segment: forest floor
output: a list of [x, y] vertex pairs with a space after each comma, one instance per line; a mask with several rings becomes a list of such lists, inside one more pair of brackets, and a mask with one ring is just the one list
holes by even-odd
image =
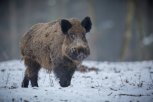
[[83, 62], [83, 65], [85, 65], [91, 68], [97, 68], [100, 70], [90, 70], [86, 72], [84, 72], [76, 71], [72, 79], [71, 84], [69, 87], [65, 88], [60, 87], [59, 82], [58, 84], [58, 79], [56, 79], [53, 73], [49, 74], [44, 70], [42, 68], [39, 74], [39, 85], [38, 89], [37, 87], [32, 88], [31, 86], [28, 88], [21, 88], [21, 84], [24, 74], [25, 67], [24, 66], [23, 61], [16, 60], [12, 60], [12, 61], [1, 62], [0, 65], [0, 102], [153, 102], [153, 61], [131, 62], [105, 62], [87, 61]]

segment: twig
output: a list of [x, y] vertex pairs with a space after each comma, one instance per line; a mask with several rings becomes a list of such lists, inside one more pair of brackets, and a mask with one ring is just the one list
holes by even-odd
[[110, 90], [117, 91], [119, 90], [112, 88], [110, 88], [110, 89]]
[[141, 83], [140, 79], [141, 81], [141, 73], [139, 76], [139, 83], [137, 85], [138, 87], [142, 87], [143, 85], [143, 80]]
[[111, 93], [106, 96], [108, 96], [112, 95], [112, 91]]
[[147, 95], [137, 94], [138, 95], [132, 94], [119, 94], [119, 96], [129, 96], [138, 97], [145, 96], [149, 96], [151, 95]]
[[152, 74], [150, 71], [150, 78], [152, 83], [153, 83], [153, 79], [151, 74]]
[[10, 74], [11, 73], [8, 73], [6, 82], [6, 86], [7, 88], [8, 81]]
[[121, 76], [120, 74], [121, 83], [122, 81], [122, 86], [125, 86], [121, 77]]
[[46, 73], [43, 80], [43, 83], [45, 83], [46, 75]]
[[51, 74], [49, 72], [49, 74], [50, 86], [53, 87], [54, 85], [53, 80], [51, 78]]

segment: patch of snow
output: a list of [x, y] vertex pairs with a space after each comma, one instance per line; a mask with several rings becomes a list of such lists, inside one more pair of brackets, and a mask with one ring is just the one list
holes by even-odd
[[25, 67], [22, 61], [16, 60], [11, 60], [13, 61], [1, 62], [0, 65], [0, 102], [39, 102], [94, 102], [153, 102], [153, 61], [131, 62], [104, 62], [88, 61], [84, 61], [83, 64], [84, 65], [91, 67], [95, 67], [100, 69], [100, 71], [99, 72], [95, 72], [81, 73], [77, 71], [74, 75], [72, 79], [71, 85], [69, 87], [65, 88], [60, 87], [58, 81], [55, 77], [53, 73], [49, 74], [44, 70], [42, 68], [39, 74], [39, 82], [38, 80], [39, 87], [37, 88], [38, 87], [21, 88], [21, 84], [24, 74]]

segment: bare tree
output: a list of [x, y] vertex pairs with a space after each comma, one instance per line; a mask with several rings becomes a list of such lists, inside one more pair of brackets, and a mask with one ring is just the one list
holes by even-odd
[[128, 56], [129, 46], [131, 40], [132, 34], [132, 22], [134, 17], [134, 13], [135, 9], [134, 0], [128, 0], [127, 7], [127, 14], [126, 18], [127, 16], [126, 21], [126, 27], [124, 36], [123, 41], [122, 49], [120, 58], [122, 59], [120, 60], [123, 60]]
[[16, 5], [16, 1], [11, 0], [9, 3], [9, 10], [10, 14], [9, 12], [10, 16], [9, 14], [10, 20], [10, 40], [11, 44], [10, 42], [11, 46], [11, 57], [13, 58], [17, 56], [17, 51], [16, 46], [18, 42], [17, 41], [17, 23], [16, 25], [17, 21], [17, 14]]

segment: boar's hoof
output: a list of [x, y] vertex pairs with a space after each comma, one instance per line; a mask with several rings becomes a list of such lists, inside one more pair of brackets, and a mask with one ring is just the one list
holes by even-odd
[[62, 81], [59, 82], [61, 87], [68, 87], [70, 84], [70, 82], [60, 82]]
[[25, 76], [24, 79], [22, 83], [21, 87], [26, 88], [28, 88], [29, 81]]

